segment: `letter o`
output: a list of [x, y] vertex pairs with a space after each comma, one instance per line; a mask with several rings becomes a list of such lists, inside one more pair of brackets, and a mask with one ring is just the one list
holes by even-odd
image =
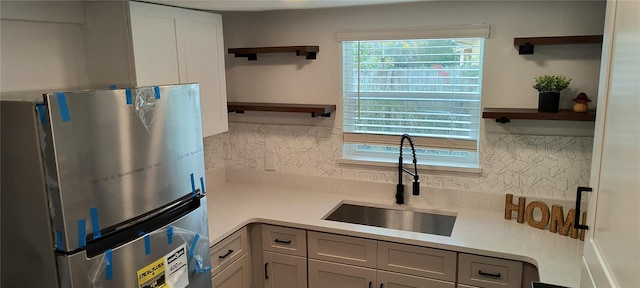
[[[526, 214], [527, 222], [529, 226], [541, 229], [545, 228], [549, 222], [550, 216], [550, 212], [549, 207], [544, 203], [539, 201], [535, 201], [528, 204], [526, 208]], [[533, 216], [533, 212], [535, 208], [540, 208], [542, 215], [541, 221], [536, 221]]]

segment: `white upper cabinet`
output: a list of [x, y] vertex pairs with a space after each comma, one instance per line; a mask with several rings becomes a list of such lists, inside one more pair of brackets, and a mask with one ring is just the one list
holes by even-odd
[[181, 69], [181, 79], [186, 79], [186, 82], [200, 82], [201, 95], [211, 96], [201, 98], [201, 105], [208, 110], [202, 109], [203, 135], [208, 136], [228, 131], [228, 121], [226, 88], [224, 54], [222, 20], [221, 15], [185, 10], [182, 25], [184, 33], [182, 38], [184, 45], [184, 64], [180, 64], [186, 69]]
[[184, 83], [186, 79], [180, 77], [181, 68], [179, 63], [184, 56], [184, 51], [179, 51], [181, 39], [180, 22], [182, 11], [176, 8], [136, 2], [130, 2], [130, 18], [131, 34], [136, 82], [137, 86], [145, 86]]
[[161, 85], [198, 82], [200, 86], [201, 108], [204, 137], [228, 131], [228, 127], [222, 20], [220, 15], [211, 13], [152, 4], [135, 2], [87, 2], [87, 27], [85, 33], [85, 42], [90, 83], [93, 87], [102, 88], [115, 84], [120, 87]]

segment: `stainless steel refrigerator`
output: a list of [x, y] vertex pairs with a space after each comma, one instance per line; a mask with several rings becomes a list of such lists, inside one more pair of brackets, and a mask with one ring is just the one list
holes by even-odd
[[198, 84], [186, 84], [128, 89], [48, 93], [36, 101], [0, 101], [1, 147], [1, 286], [6, 288], [23, 287], [116, 287], [120, 288], [183, 287], [211, 288], [204, 162]]

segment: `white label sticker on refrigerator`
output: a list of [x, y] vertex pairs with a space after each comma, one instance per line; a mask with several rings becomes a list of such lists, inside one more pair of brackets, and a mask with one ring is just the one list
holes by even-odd
[[186, 252], [186, 244], [182, 244], [182, 245], [168, 254], [164, 257], [165, 261], [167, 279], [169, 284], [169, 287], [174, 288], [185, 288], [189, 284], [188, 273], [188, 265]]
[[186, 244], [182, 244], [182, 245], [166, 255], [143, 268], [137, 271], [138, 279], [138, 288], [184, 288], [189, 284], [188, 273], [188, 265], [186, 253]]

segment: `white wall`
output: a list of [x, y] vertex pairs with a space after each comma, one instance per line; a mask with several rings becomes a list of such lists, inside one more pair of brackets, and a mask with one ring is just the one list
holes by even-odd
[[7, 92], [59, 89], [68, 89], [87, 88], [88, 82], [86, 62], [81, 23], [84, 18], [84, 4], [77, 2], [57, 2], [46, 4], [41, 3], [9, 2], [2, 1], [2, 19], [0, 23], [0, 92]]
[[[225, 46], [229, 48], [238, 47], [300, 45], [320, 45], [318, 60], [311, 61], [290, 55], [259, 55], [259, 60], [250, 62], [243, 58], [234, 58], [232, 54], [226, 57], [228, 95], [229, 101], [342, 104], [341, 45], [334, 36], [338, 30], [428, 26], [485, 23], [491, 25], [491, 37], [485, 41], [485, 58], [482, 103], [484, 107], [513, 107], [532, 108], [537, 107], [537, 92], [532, 87], [534, 77], [543, 74], [563, 74], [573, 79], [571, 86], [563, 95], [561, 107], [570, 108], [573, 103], [569, 100], [582, 90], [592, 98], [596, 98], [601, 48], [597, 45], [538, 46], [534, 55], [519, 55], [513, 44], [513, 37], [553, 36], [603, 34], [605, 4], [599, 1], [553, 1], [549, 2], [537, 1], [473, 1], [465, 2], [459, 1], [429, 2], [334, 9], [239, 13], [223, 13], [225, 33]], [[341, 126], [341, 116], [339, 112], [334, 122], [335, 127]]]

